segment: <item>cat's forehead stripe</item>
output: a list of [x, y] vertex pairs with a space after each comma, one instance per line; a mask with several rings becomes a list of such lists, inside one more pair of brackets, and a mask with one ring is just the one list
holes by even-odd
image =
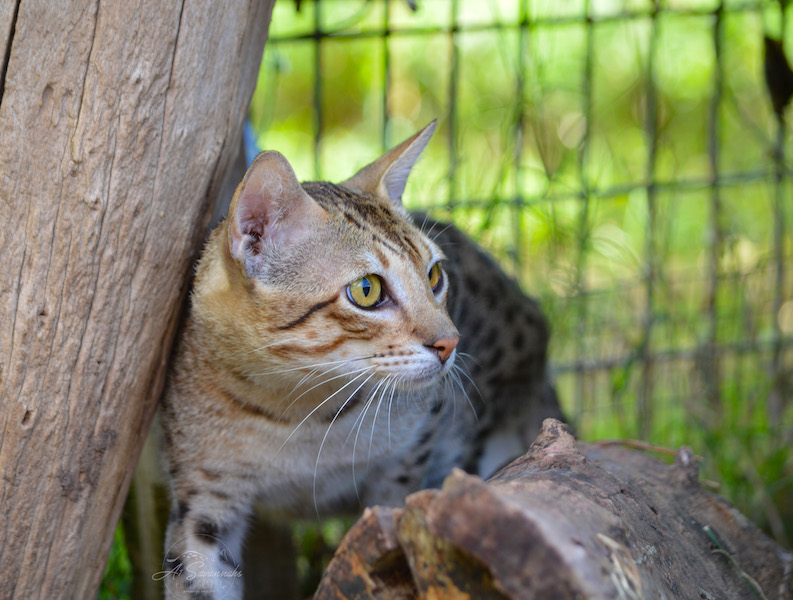
[[403, 241], [404, 245], [408, 246], [412, 252], [412, 254], [420, 258], [421, 257], [421, 253], [417, 246], [413, 242], [408, 236], [404, 236]]
[[[363, 230], [369, 230], [365, 226], [360, 223], [355, 217], [348, 212], [342, 209], [340, 211], [344, 218], [358, 229]], [[372, 240], [377, 243], [381, 244], [388, 248], [391, 252], [400, 253], [398, 248], [379, 237], [374, 233], [372, 233]]]
[[[377, 246], [373, 249], [376, 257], [383, 269], [388, 270], [390, 266], [390, 262], [386, 254]], [[372, 237], [373, 241], [378, 242], [377, 238], [373, 233]]]
[[374, 240], [395, 253], [406, 253], [417, 263], [422, 263], [422, 255], [412, 238], [416, 237], [414, 231], [378, 199], [353, 193], [340, 186], [327, 182], [309, 182], [303, 184], [305, 190], [326, 210], [334, 210], [342, 214], [345, 219], [359, 229], [370, 229]]

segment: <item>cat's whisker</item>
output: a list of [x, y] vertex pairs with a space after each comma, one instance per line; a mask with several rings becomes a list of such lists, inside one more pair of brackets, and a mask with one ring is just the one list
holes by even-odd
[[[397, 416], [399, 417], [401, 416], [401, 412], [399, 403], [399, 399], [397, 399]], [[409, 400], [410, 396], [409, 394], [404, 394], [405, 404], [406, 405]], [[405, 379], [405, 375], [401, 375], [400, 383]]]
[[[443, 385], [443, 395], [441, 396], [442, 400], [439, 402], [443, 403], [445, 401], [442, 399], [451, 399], [453, 409], [454, 411], [454, 405], [456, 402], [456, 389], [455, 391], [453, 380], [451, 376], [447, 375], [442, 379]], [[441, 409], [443, 408], [441, 405]]]
[[[437, 233], [433, 236], [434, 231], [436, 226], [440, 225], [441, 223], [437, 221], [434, 221], [429, 231], [421, 230], [425, 235], [437, 243], [437, 237], [441, 235], [448, 229], [450, 224], [448, 225], [442, 230]], [[425, 225], [427, 220], [429, 216], [428, 214], [426, 219], [425, 217]]]
[[446, 225], [446, 226], [433, 236], [432, 234], [432, 230], [427, 234], [433, 241], [437, 243], [437, 238], [445, 233], [448, 229], [452, 227], [453, 226], [451, 223]]
[[279, 340], [269, 344], [264, 345], [254, 349], [239, 353], [231, 355], [231, 358], [237, 358], [263, 350], [277, 345], [295, 342], [296, 341], [300, 341], [300, 338], [289, 338], [287, 339]]
[[[278, 405], [282, 404], [290, 398], [293, 393], [302, 385], [308, 381], [313, 377], [320, 371], [320, 367], [315, 367], [301, 378], [295, 385], [292, 389], [282, 400]], [[331, 369], [323, 372], [323, 375], [334, 369], [332, 367]]]
[[353, 443], [352, 458], [352, 463], [353, 481], [356, 495], [359, 499], [356, 475], [355, 470], [355, 460], [358, 438], [367, 412], [375, 396], [380, 388], [383, 387], [387, 379], [387, 378], [380, 381], [370, 393], [366, 403], [353, 424], [344, 444], [348, 443], [351, 436], [357, 425], [357, 432]]
[[453, 370], [462, 375], [468, 380], [476, 391], [480, 399], [484, 401], [484, 397], [476, 384], [474, 380], [462, 365], [453, 365]]
[[281, 369], [256, 373], [255, 376], [277, 375], [318, 367], [332, 365], [336, 365], [344, 363], [351, 363], [374, 358], [374, 355], [368, 355], [359, 357], [339, 359], [318, 363], [298, 366], [285, 369]]
[[370, 463], [373, 441], [375, 426], [378, 415], [382, 402], [390, 384], [393, 380], [394, 375], [390, 375], [383, 381], [387, 381], [384, 387], [376, 406], [371, 428], [369, 449], [367, 457], [367, 469]]
[[[363, 381], [348, 397], [336, 412], [325, 433], [319, 447], [313, 475], [313, 480], [312, 489], [315, 512], [319, 519], [319, 511], [316, 491], [317, 475], [321, 453], [323, 449], [328, 436], [333, 425], [346, 406], [350, 401], [358, 392], [375, 374], [374, 372], [367, 376]], [[330, 397], [322, 402], [320, 406], [326, 402]], [[333, 395], [339, 392], [337, 390]]]
[[[475, 420], [477, 423], [479, 418], [475, 408], [468, 394], [465, 389], [463, 382], [459, 375], [461, 373], [470, 379], [466, 373], [462, 371], [460, 367], [453, 365], [453, 369], [449, 372], [451, 377], [453, 377], [455, 381], [458, 385], [461, 391], [465, 397], [468, 404], [472, 411]], [[470, 381], [473, 383], [473, 380]], [[475, 383], [474, 386], [476, 388]]]
[[277, 407], [280, 411], [283, 407], [282, 417], [291, 407], [297, 399], [293, 400], [289, 405], [284, 408], [286, 404], [292, 397], [304, 384], [307, 385], [315, 380], [325, 376], [335, 371], [338, 367], [332, 367], [329, 369], [322, 370], [318, 367], [313, 369], [306, 374], [293, 386], [291, 390], [280, 399], [277, 404]]
[[453, 385], [451, 381], [452, 378], [447, 375], [442, 378], [443, 389], [443, 393], [442, 397], [449, 397], [450, 386], [452, 386], [452, 391], [454, 390]]
[[[452, 403], [452, 423], [454, 424], [456, 420], [456, 408], [457, 406], [456, 395], [455, 393], [455, 398], [453, 402]], [[456, 382], [459, 383], [455, 378], [454, 374], [454, 370], [453, 369], [449, 371], [449, 377]]]
[[261, 371], [253, 374], [253, 376], [263, 376], [280, 375], [308, 369], [318, 368], [324, 366], [339, 364], [345, 362], [344, 360], [335, 360], [321, 363], [304, 365], [289, 368]]
[[435, 240], [432, 235], [434, 230], [440, 223], [437, 221], [433, 221], [429, 231], [426, 230], [426, 226], [428, 221], [429, 221], [430, 217], [429, 213], [425, 213], [423, 222], [420, 229], [423, 234], [427, 237], [431, 239]]
[[[381, 380], [373, 389], [368, 399], [364, 406], [364, 410], [360, 412], [353, 423], [349, 433], [344, 443], [347, 444], [352, 436], [353, 433], [361, 421], [361, 424], [365, 415], [365, 409], [368, 404], [371, 400], [374, 394], [383, 384], [385, 380]], [[353, 458], [354, 460], [355, 445], [354, 443], [353, 448]]]
[[[344, 364], [336, 365], [323, 369], [319, 367], [316, 367], [302, 377], [298, 383], [278, 402], [277, 407], [279, 409], [284, 406], [295, 392], [299, 389], [301, 385], [306, 384], [312, 379], [319, 379], [344, 368]], [[291, 404], [284, 409], [284, 413], [289, 410], [300, 397], [294, 399]], [[332, 378], [329, 378], [324, 381], [317, 384], [319, 386], [327, 382]], [[348, 371], [348, 375], [353, 374]], [[358, 372], [357, 370], [353, 372]]]
[[356, 495], [356, 496], [360, 502], [360, 498], [357, 483], [355, 464], [356, 464], [355, 457], [358, 438], [367, 411], [378, 390], [384, 385], [386, 379], [382, 379], [374, 388], [370, 393], [369, 397], [363, 408], [353, 424], [345, 442], [345, 444], [349, 442], [350, 437], [358, 424], [357, 432], [354, 440], [352, 452], [352, 467], [353, 483]]
[[[304, 419], [297, 425], [287, 437], [273, 456], [277, 456], [284, 447], [306, 421], [315, 413], [334, 397], [356, 381], [366, 373], [365, 369], [364, 372], [360, 373], [329, 396], [308, 413]], [[375, 374], [371, 374], [364, 382], [370, 378]], [[367, 367], [370, 369], [374, 369], [374, 367]], [[349, 397], [348, 399], [343, 406], [349, 401]]]
[[[394, 395], [398, 387], [400, 380], [402, 376], [396, 374], [389, 399], [388, 409], [387, 414], [387, 428], [388, 434], [389, 452], [392, 448], [391, 443], [391, 421], [392, 407]], [[398, 400], [397, 405], [398, 407]]]
[[[378, 392], [382, 395], [383, 392], [387, 391], [388, 387], [388, 382], [392, 375], [388, 375], [383, 381], [384, 385], [377, 388], [374, 392], [366, 408], [367, 412], [372, 405], [376, 406], [375, 412], [373, 416], [372, 426], [372, 430], [374, 429], [377, 417], [379, 404], [379, 400], [375, 402]], [[367, 455], [367, 468], [370, 462], [372, 439], [370, 435], [370, 443]], [[363, 424], [362, 422], [356, 435], [356, 442], [359, 435], [360, 435], [360, 431]]]
[[428, 213], [424, 213], [424, 219], [421, 225], [420, 229], [421, 233], [428, 237], [429, 237], [437, 222], [433, 222], [432, 227], [431, 227], [429, 232], [426, 231], [426, 226], [429, 219], [429, 215]]
[[[303, 392], [298, 396], [287, 406], [282, 415], [282, 418], [289, 409], [301, 398], [315, 389], [330, 382], [340, 378], [356, 374], [357, 373], [361, 373], [372, 368], [371, 366], [365, 366], [363, 368], [339, 374], [324, 380], [316, 384]], [[326, 371], [323, 375], [328, 373], [330, 371]]]
[[482, 366], [482, 362], [476, 357], [470, 353], [462, 352], [461, 353], [458, 349], [457, 354], [457, 355], [461, 357], [461, 359], [468, 359], [472, 361], [478, 366]]
[[420, 231], [426, 235], [425, 229], [427, 222], [429, 218], [429, 213], [424, 213], [424, 218], [420, 227]]

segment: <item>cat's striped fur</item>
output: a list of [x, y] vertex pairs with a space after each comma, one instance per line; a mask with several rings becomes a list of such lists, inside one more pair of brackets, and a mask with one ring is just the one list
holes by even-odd
[[[375, 504], [399, 504], [407, 493], [438, 484], [454, 465], [486, 476], [523, 450], [536, 433], [544, 416], [562, 416], [546, 374], [547, 326], [537, 306], [458, 230], [420, 217], [411, 218], [400, 204], [406, 178], [434, 129], [432, 124], [340, 185], [323, 182], [299, 184], [284, 157], [272, 152], [259, 155], [236, 192], [228, 217], [211, 235], [198, 266], [190, 313], [179, 347], [161, 411], [174, 500], [166, 545], [167, 594], [188, 598], [241, 598], [238, 560], [247, 517], [256, 501], [274, 513], [323, 516]], [[369, 274], [377, 274], [384, 285], [384, 300], [371, 309], [355, 306], [347, 285]], [[443, 274], [434, 289], [427, 278], [433, 264], [442, 260]]]

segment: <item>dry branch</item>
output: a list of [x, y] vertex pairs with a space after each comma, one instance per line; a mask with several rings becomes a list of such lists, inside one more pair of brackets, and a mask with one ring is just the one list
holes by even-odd
[[622, 599], [679, 598], [793, 598], [793, 559], [721, 499], [704, 490], [697, 481], [698, 466], [689, 448], [680, 449], [672, 466], [637, 451], [577, 443], [562, 424], [549, 418], [529, 452], [486, 482], [457, 470], [448, 477], [442, 490], [423, 491], [409, 497], [403, 509], [376, 507], [367, 511], [346, 536], [323, 577], [315, 599], [366, 598], [389, 599], [432, 598], [522, 599], [527, 598], [618, 598]]

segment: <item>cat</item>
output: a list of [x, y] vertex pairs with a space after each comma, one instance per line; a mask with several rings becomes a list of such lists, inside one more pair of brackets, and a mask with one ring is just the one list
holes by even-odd
[[227, 217], [211, 234], [197, 266], [190, 311], [176, 351], [161, 411], [173, 502], [166, 538], [166, 591], [179, 598], [241, 598], [239, 554], [253, 504], [260, 503], [272, 514], [315, 516], [354, 512], [372, 504], [399, 505], [410, 491], [437, 486], [455, 465], [486, 477], [526, 450], [545, 417], [563, 417], [545, 365], [549, 329], [537, 303], [524, 295], [487, 255], [455, 228], [406, 211], [401, 202], [408, 175], [435, 129], [435, 121], [339, 185], [321, 181], [300, 184], [287, 160], [278, 152], [263, 152], [253, 162], [236, 191]]

